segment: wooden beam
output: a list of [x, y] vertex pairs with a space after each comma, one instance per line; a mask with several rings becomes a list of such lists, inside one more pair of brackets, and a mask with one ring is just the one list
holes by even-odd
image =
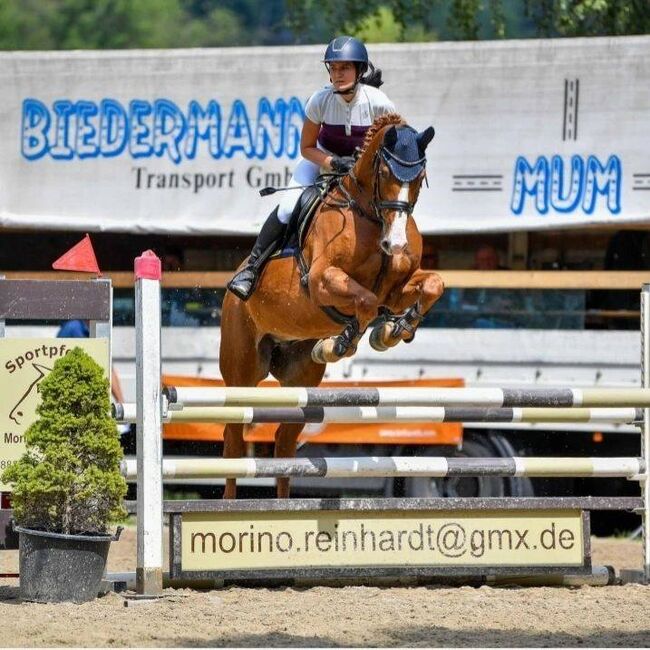
[[[485, 271], [463, 270], [438, 270], [448, 288], [545, 289], [563, 289], [640, 290], [643, 283], [650, 283], [650, 271]], [[223, 288], [232, 276], [233, 271], [216, 271], [210, 272], [185, 271], [163, 273], [162, 286], [166, 288], [200, 287], [208, 289]], [[8, 279], [70, 280], [89, 279], [87, 274], [61, 272], [21, 272], [4, 272]], [[115, 288], [131, 288], [135, 285], [132, 272], [108, 272], [103, 276], [111, 279]]]
[[53, 281], [35, 281], [31, 279], [0, 278], [0, 319], [33, 320], [51, 320], [85, 319], [99, 321], [109, 321], [111, 310], [111, 288], [108, 282], [69, 281], [64, 283]]

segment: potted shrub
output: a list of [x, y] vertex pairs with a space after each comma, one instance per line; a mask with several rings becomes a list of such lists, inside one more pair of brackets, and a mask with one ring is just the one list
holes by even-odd
[[119, 538], [120, 528], [112, 538], [108, 530], [109, 525], [127, 514], [122, 504], [127, 484], [119, 471], [122, 452], [115, 422], [110, 415], [109, 385], [102, 368], [78, 346], [56, 362], [50, 374], [38, 386], [43, 400], [37, 408], [38, 419], [26, 430], [26, 454], [3, 472], [3, 480], [13, 483], [13, 510], [19, 536], [20, 591], [22, 599], [46, 602], [72, 601], [83, 602], [94, 599], [99, 591], [111, 540]]

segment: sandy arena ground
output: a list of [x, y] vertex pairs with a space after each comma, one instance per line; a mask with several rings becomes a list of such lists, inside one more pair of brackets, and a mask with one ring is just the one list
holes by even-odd
[[[164, 600], [133, 603], [114, 593], [86, 605], [45, 605], [19, 602], [17, 580], [0, 580], [1, 647], [31, 646], [303, 646], [314, 647], [337, 646], [637, 646], [650, 647], [650, 588], [638, 585], [569, 588], [449, 587], [378, 588], [374, 587], [250, 589], [234, 588], [204, 592], [188, 590], [166, 590]], [[619, 539], [593, 540], [594, 564], [611, 564], [618, 569], [641, 567], [641, 543]], [[126, 530], [120, 542], [112, 546], [108, 571], [134, 570], [135, 564], [135, 533], [133, 528]], [[0, 553], [0, 571], [17, 571], [17, 552]]]

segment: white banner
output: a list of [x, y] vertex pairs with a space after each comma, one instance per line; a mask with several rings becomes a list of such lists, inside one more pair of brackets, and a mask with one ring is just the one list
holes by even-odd
[[[307, 97], [328, 80], [321, 61], [323, 46], [160, 51], [0, 53], [0, 81], [3, 99], [0, 112], [0, 227], [175, 233], [255, 233], [277, 200], [259, 197], [258, 190], [267, 185], [281, 186], [287, 183], [299, 152], [299, 139]], [[371, 58], [384, 72], [384, 89], [408, 122], [420, 130], [432, 124], [437, 134], [428, 151], [429, 189], [424, 188], [414, 214], [424, 233], [443, 233], [533, 229], [642, 221], [650, 219], [650, 171], [647, 90], [650, 86], [650, 36], [637, 37], [369, 46]]]

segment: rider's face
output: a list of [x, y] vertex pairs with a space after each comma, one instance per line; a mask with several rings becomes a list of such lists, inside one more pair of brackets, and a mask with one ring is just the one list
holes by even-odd
[[329, 64], [330, 77], [335, 88], [340, 91], [353, 87], [356, 79], [356, 67], [353, 62], [343, 61], [336, 61]]

